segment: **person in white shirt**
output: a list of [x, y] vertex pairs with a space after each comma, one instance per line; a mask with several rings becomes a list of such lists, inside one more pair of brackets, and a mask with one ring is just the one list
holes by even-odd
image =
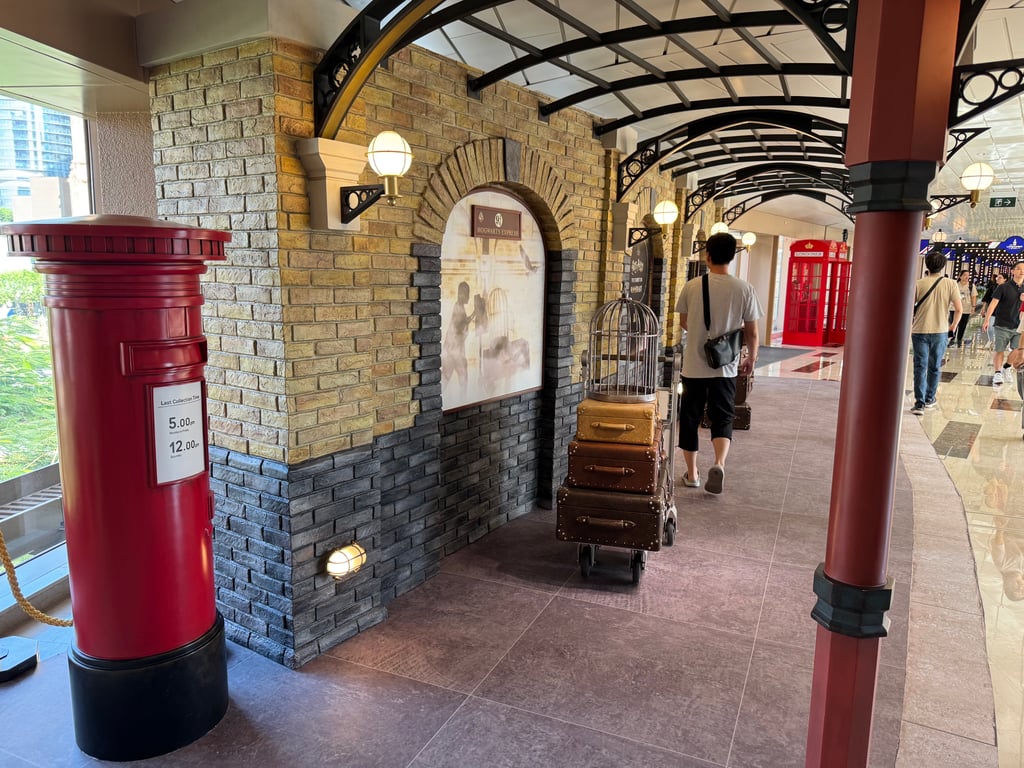
[[[699, 425], [706, 410], [709, 419], [715, 462], [709, 470], [704, 487], [707, 492], [718, 494], [723, 490], [725, 464], [732, 437], [737, 373], [749, 376], [756, 362], [759, 348], [758, 319], [764, 314], [752, 285], [729, 274], [728, 266], [736, 254], [736, 239], [726, 232], [710, 236], [706, 243], [711, 331], [704, 327], [703, 277], [692, 279], [684, 285], [676, 305], [682, 329], [687, 332], [682, 368], [683, 395], [680, 401], [679, 428], [679, 444], [687, 466], [682, 483], [687, 487], [700, 487], [701, 480], [697, 467]], [[710, 368], [704, 355], [704, 341], [743, 328], [743, 339], [749, 354], [720, 368]]]

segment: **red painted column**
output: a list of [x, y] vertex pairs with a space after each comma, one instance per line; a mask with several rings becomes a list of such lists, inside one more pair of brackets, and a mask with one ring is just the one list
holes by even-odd
[[930, 210], [926, 191], [944, 157], [959, 0], [861, 0], [858, 10], [852, 96], [846, 162], [850, 170], [856, 224], [848, 328], [845, 350], [825, 563], [814, 587], [820, 599], [814, 615], [819, 622], [813, 675], [806, 762], [808, 768], [867, 766], [884, 609], [888, 607], [886, 587], [887, 555], [899, 439], [917, 249], [924, 212]]

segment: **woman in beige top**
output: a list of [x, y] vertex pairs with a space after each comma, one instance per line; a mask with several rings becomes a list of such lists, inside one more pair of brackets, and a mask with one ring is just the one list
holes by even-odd
[[[977, 304], [978, 298], [977, 289], [970, 281], [970, 272], [965, 269], [960, 271], [958, 278], [957, 285], [961, 300], [963, 311], [955, 330], [949, 333], [949, 343], [957, 347], [961, 347], [967, 325]], [[952, 323], [954, 314], [952, 306], [950, 309], [950, 322]]]

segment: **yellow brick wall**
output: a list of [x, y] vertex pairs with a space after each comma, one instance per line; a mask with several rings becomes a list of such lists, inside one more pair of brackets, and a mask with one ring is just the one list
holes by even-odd
[[[410, 427], [416, 415], [413, 331], [419, 326], [411, 306], [419, 297], [411, 279], [418, 266], [410, 254], [412, 242], [439, 242], [450, 206], [475, 185], [502, 180], [495, 147], [508, 138], [522, 145], [522, 179], [550, 211], [549, 243], [578, 252], [575, 352], [585, 348], [589, 320], [596, 308], [621, 291], [624, 253], [610, 251], [609, 196], [614, 194], [617, 156], [593, 137], [593, 117], [579, 110], [566, 110], [539, 121], [537, 95], [505, 83], [485, 89], [479, 100], [466, 95], [467, 68], [417, 48], [408, 49], [390, 58], [388, 68], [377, 70], [348, 115], [336, 139], [365, 145], [379, 130], [396, 129], [409, 141], [415, 157], [409, 173], [399, 183], [403, 195], [394, 207], [381, 203], [362, 214], [359, 232], [311, 231], [304, 172], [295, 150], [296, 140], [313, 136], [312, 74], [319, 52], [286, 41], [262, 40], [154, 68], [150, 80], [159, 215], [185, 223], [232, 231], [227, 261], [212, 265], [204, 282], [211, 440], [214, 445], [291, 464], [369, 443], [375, 436]], [[650, 174], [660, 198], [670, 193], [671, 180]], [[643, 200], [634, 205], [636, 225], [647, 210]], [[367, 168], [361, 183], [378, 182]]]

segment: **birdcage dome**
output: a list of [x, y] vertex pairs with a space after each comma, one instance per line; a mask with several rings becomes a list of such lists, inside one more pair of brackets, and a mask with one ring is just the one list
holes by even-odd
[[589, 397], [610, 402], [653, 402], [656, 397], [656, 382], [661, 333], [658, 318], [648, 306], [624, 296], [607, 303], [598, 309], [590, 323], [585, 386]]

